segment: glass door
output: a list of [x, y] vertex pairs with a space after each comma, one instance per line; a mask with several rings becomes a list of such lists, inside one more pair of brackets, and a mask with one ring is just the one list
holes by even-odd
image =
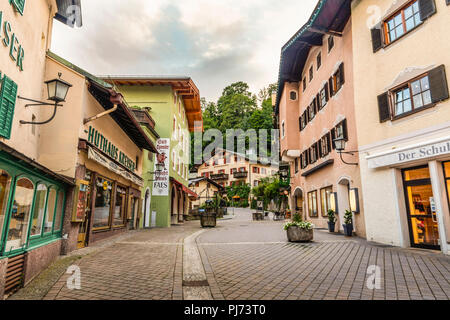
[[403, 175], [408, 218], [410, 232], [411, 246], [432, 249], [440, 249], [439, 240], [439, 235], [438, 226], [430, 177], [428, 166], [419, 168], [404, 170]]

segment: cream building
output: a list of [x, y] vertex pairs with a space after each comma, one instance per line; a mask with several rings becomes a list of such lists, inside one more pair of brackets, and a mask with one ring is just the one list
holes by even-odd
[[278, 168], [274, 166], [251, 162], [249, 158], [243, 155], [225, 150], [219, 150], [221, 151], [198, 168], [198, 176], [209, 178], [223, 187], [231, 186], [234, 184], [248, 184], [252, 187], [257, 186], [261, 180], [261, 179], [272, 176], [278, 172]]
[[190, 203], [191, 208], [197, 208], [202, 205], [208, 200], [212, 199], [216, 194], [224, 191], [223, 187], [214, 181], [208, 178], [204, 177], [197, 177], [189, 180], [189, 188], [199, 196], [195, 200], [191, 200]]
[[450, 181], [450, 105], [448, 89], [450, 66], [450, 42], [446, 33], [450, 26], [450, 11], [449, 0], [403, 0], [399, 1], [385, 0], [353, 1], [352, 8], [353, 53], [354, 57], [354, 86], [356, 117], [367, 239], [402, 247], [417, 247], [442, 250], [446, 254], [450, 254], [450, 222], [449, 203]]

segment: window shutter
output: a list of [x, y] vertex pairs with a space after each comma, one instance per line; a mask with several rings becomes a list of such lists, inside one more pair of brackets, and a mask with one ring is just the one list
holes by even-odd
[[389, 96], [388, 92], [378, 96], [378, 101], [379, 113], [380, 123], [390, 120], [390, 115], [389, 100]]
[[322, 142], [320, 139], [317, 143], [318, 153], [319, 157], [317, 158], [321, 158], [325, 155], [322, 154]]
[[320, 157], [319, 151], [320, 149], [319, 150], [320, 143], [319, 145], [320, 139], [318, 143], [317, 141], [315, 145], [316, 146], [315, 148], [316, 158], [316, 162]]
[[334, 141], [336, 138], [336, 131], [334, 127], [331, 131], [331, 144], [333, 151], [336, 147], [335, 148], [335, 143]]
[[329, 87], [330, 99], [334, 94], [334, 90], [333, 77], [330, 77], [329, 81], [328, 83]]
[[446, 66], [442, 65], [432, 70], [429, 73], [429, 78], [431, 93], [432, 101], [435, 103], [449, 98], [449, 92], [445, 69]]
[[325, 95], [327, 103], [329, 100], [329, 89], [327, 83], [324, 87], [325, 91]]
[[435, 1], [433, 0], [419, 0], [419, 7], [420, 17], [422, 21], [425, 20], [436, 13], [436, 8]]
[[371, 28], [371, 32], [373, 51], [374, 53], [381, 49], [383, 45], [382, 34], [381, 25], [382, 24], [378, 25], [372, 29]]
[[344, 68], [344, 63], [341, 63], [340, 67], [339, 65], [339, 70], [340, 82], [341, 86], [343, 85], [345, 81]]
[[299, 129], [301, 132], [303, 128], [302, 127], [302, 116], [300, 116], [299, 119]]
[[343, 132], [344, 138], [347, 142], [348, 140], [348, 133], [347, 120], [345, 119], [342, 124], [343, 126]]
[[316, 111], [316, 112], [320, 111], [318, 110], [321, 109], [322, 106], [321, 105], [320, 94], [321, 93], [317, 94], [315, 101]]
[[310, 107], [309, 105], [306, 109], [308, 123], [309, 122], [313, 119], [310, 118]]
[[22, 15], [23, 15], [25, 8], [25, 4], [26, 0], [9, 0], [9, 2], [13, 4], [17, 11]]
[[0, 95], [0, 136], [4, 137], [9, 140], [11, 134], [12, 124], [18, 88], [17, 84], [10, 79], [6, 76], [4, 76]]
[[330, 134], [329, 132], [326, 136], [327, 144], [327, 153], [328, 155], [331, 151], [331, 141]]

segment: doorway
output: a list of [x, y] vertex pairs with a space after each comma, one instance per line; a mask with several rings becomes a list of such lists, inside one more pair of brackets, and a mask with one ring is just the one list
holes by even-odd
[[[149, 189], [147, 189], [145, 194], [144, 207], [143, 228], [150, 228], [150, 193]], [[138, 229], [139, 227], [139, 223], [137, 227]]]
[[414, 168], [403, 170], [403, 180], [405, 191], [406, 204], [411, 246], [415, 247], [440, 250], [440, 241], [438, 225], [434, 202], [431, 180], [428, 166]]
[[304, 215], [303, 204], [304, 200], [303, 199], [303, 193], [301, 189], [297, 188], [294, 193], [294, 203], [295, 213], [299, 215], [305, 220], [306, 220], [306, 216]]

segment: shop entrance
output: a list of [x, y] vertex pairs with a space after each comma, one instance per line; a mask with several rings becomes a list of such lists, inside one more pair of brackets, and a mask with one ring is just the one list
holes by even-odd
[[406, 204], [411, 242], [411, 246], [438, 250], [440, 249], [439, 240], [439, 233], [430, 175], [428, 166], [424, 166], [416, 168], [403, 170], [403, 179], [404, 183]]

